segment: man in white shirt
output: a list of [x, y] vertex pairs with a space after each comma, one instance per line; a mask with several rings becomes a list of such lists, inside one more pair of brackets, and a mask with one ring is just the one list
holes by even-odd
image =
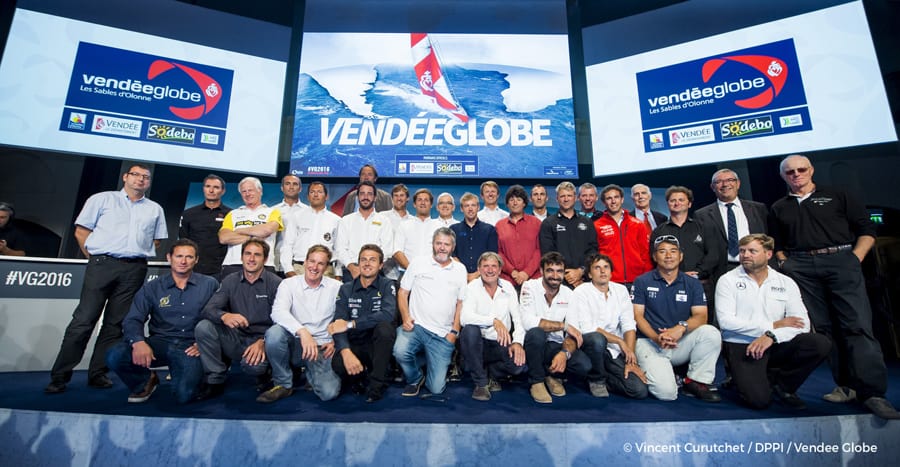
[[500, 391], [501, 387], [498, 378], [521, 374], [525, 369], [525, 354], [523, 344], [525, 333], [519, 311], [518, 300], [515, 289], [510, 282], [500, 278], [503, 260], [496, 252], [484, 252], [478, 260], [479, 277], [468, 284], [460, 318], [462, 329], [460, 336], [460, 349], [465, 367], [476, 385], [471, 398], [482, 401], [490, 400], [492, 392]]
[[532, 207], [532, 214], [537, 218], [542, 221], [548, 216], [547, 208], [548, 196], [546, 188], [540, 184], [536, 184], [532, 187], [530, 196]]
[[455, 204], [453, 196], [447, 192], [442, 192], [437, 198], [437, 209], [439, 216], [437, 219], [441, 224], [441, 226], [448, 227], [459, 222], [459, 220], [454, 218], [453, 215], [455, 208]]
[[583, 343], [580, 349], [588, 358], [591, 364], [587, 377], [591, 394], [596, 397], [609, 397], [609, 389], [631, 398], [642, 399], [648, 397], [647, 379], [642, 369], [638, 366], [635, 352], [636, 330], [632, 304], [628, 290], [624, 285], [610, 281], [613, 265], [611, 259], [607, 255], [597, 254], [590, 257], [587, 262], [587, 272], [590, 280], [574, 289], [570, 323], [582, 332]]
[[795, 393], [812, 372], [827, 356], [831, 348], [831, 341], [827, 336], [810, 332], [810, 321], [797, 284], [791, 279], [768, 266], [774, 247], [774, 239], [764, 234], [752, 234], [739, 239], [740, 267], [731, 270], [720, 278], [717, 285], [715, 306], [724, 344], [724, 354], [729, 363], [733, 382], [745, 402], [753, 408], [760, 409], [769, 406], [773, 394], [787, 406], [798, 409], [805, 408], [805, 404]]
[[271, 403], [289, 396], [293, 393], [293, 367], [305, 366], [307, 378], [315, 393], [323, 402], [338, 397], [340, 390], [340, 378], [332, 369], [332, 360], [335, 350], [333, 339], [327, 328], [334, 318], [336, 299], [341, 282], [323, 276], [331, 260], [331, 250], [321, 245], [315, 245], [309, 249], [304, 262], [304, 275], [284, 279], [278, 289], [272, 310], [273, 326], [266, 331], [265, 338], [266, 353], [271, 367], [274, 387], [258, 396], [257, 402]]
[[484, 206], [478, 213], [478, 218], [482, 221], [493, 226], [501, 219], [508, 216], [508, 212], [498, 207], [499, 193], [499, 187], [497, 183], [493, 181], [486, 181], [481, 184], [480, 190], [482, 199]]
[[[412, 218], [407, 209], [409, 198], [409, 188], [403, 183], [394, 185], [391, 194], [392, 209], [382, 212], [390, 221], [395, 233], [399, 228], [400, 224]], [[383, 273], [387, 278], [397, 281], [400, 276], [400, 270], [392, 256], [390, 251], [388, 253], [383, 266]]]
[[[434, 232], [432, 243], [433, 255], [429, 257], [418, 257], [411, 262], [401, 281], [397, 302], [402, 324], [398, 329], [393, 354], [405, 376], [407, 384], [402, 393], [403, 396], [412, 397], [417, 396], [423, 383], [433, 395], [441, 394], [445, 390], [447, 372], [459, 333], [460, 325], [460, 313], [467, 283], [465, 267], [452, 259], [451, 254], [455, 245], [455, 234], [448, 228], [442, 227]], [[423, 375], [417, 354], [424, 352], [428, 374]]]
[[405, 271], [412, 259], [421, 256], [429, 256], [431, 252], [431, 244], [433, 233], [442, 226], [439, 221], [430, 217], [433, 200], [433, 196], [430, 190], [423, 188], [416, 191], [413, 197], [413, 201], [416, 212], [415, 216], [401, 223], [395, 232], [393, 258], [401, 271]]
[[274, 254], [276, 271], [282, 275], [292, 270], [292, 267], [284, 268], [280, 260], [286, 231], [294, 227], [295, 218], [300, 212], [309, 206], [300, 201], [299, 195], [302, 190], [302, 183], [299, 176], [292, 174], [287, 174], [282, 179], [281, 186], [281, 190], [284, 196], [283, 201], [273, 206], [274, 209], [278, 209], [281, 214], [284, 228], [277, 233]]
[[375, 212], [374, 206], [375, 198], [375, 186], [372, 182], [362, 181], [357, 190], [357, 196], [359, 207], [357, 211], [346, 215], [339, 221], [335, 250], [335, 255], [339, 264], [343, 269], [342, 279], [346, 282], [350, 281], [359, 276], [359, 267], [356, 261], [361, 247], [365, 244], [377, 244], [383, 251], [390, 252], [395, 251], [393, 247], [394, 230], [390, 220], [382, 213]]
[[[325, 246], [333, 252], [340, 218], [325, 207], [328, 195], [326, 186], [321, 182], [316, 181], [309, 184], [307, 195], [310, 206], [292, 215], [292, 220], [285, 223], [285, 231], [279, 260], [286, 277], [291, 277], [304, 274], [304, 263], [305, 257], [310, 247], [317, 244]], [[328, 265], [325, 276], [335, 278], [333, 263]]]
[[537, 403], [552, 403], [551, 394], [558, 397], [565, 396], [566, 392], [562, 382], [553, 374], [562, 374], [567, 370], [586, 375], [589, 363], [585, 358], [570, 362], [574, 352], [582, 342], [582, 337], [578, 329], [566, 323], [572, 298], [572, 290], [566, 287], [561, 287], [565, 271], [565, 259], [560, 253], [550, 251], [541, 257], [542, 278], [525, 281], [521, 290], [521, 316], [526, 332], [523, 343], [526, 355], [531, 396]]
[[[220, 243], [228, 246], [222, 269], [221, 277], [223, 278], [230, 274], [241, 270], [242, 244], [251, 238], [261, 238], [269, 245], [270, 251], [274, 250], [277, 232], [282, 231], [284, 226], [280, 211], [275, 208], [270, 208], [261, 201], [263, 192], [260, 180], [254, 177], [246, 177], [240, 181], [238, 188], [245, 205], [231, 211], [226, 215], [218, 234]], [[270, 254], [264, 266], [274, 273], [275, 259], [275, 254]]]

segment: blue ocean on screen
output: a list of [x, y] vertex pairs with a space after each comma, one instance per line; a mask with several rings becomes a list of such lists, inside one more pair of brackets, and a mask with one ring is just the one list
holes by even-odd
[[[369, 163], [377, 167], [381, 176], [469, 177], [476, 178], [577, 178], [577, 160], [572, 98], [555, 99], [551, 91], [556, 75], [547, 71], [520, 67], [481, 64], [444, 66], [443, 70], [453, 94], [468, 116], [468, 122], [462, 121], [421, 93], [415, 74], [409, 66], [384, 64], [375, 66], [348, 66], [299, 76], [294, 131], [292, 138], [291, 171], [301, 175], [343, 177], [355, 177], [361, 165]], [[542, 89], [541, 83], [547, 83], [548, 89]]]

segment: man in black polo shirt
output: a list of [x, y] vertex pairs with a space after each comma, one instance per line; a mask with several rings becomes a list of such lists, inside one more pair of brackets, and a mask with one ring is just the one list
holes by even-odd
[[552, 251], [560, 252], [565, 259], [565, 270], [564, 283], [573, 288], [583, 282], [585, 260], [589, 254], [598, 252], [598, 242], [595, 228], [590, 219], [579, 215], [574, 211], [575, 199], [575, 186], [570, 182], [561, 182], [556, 189], [559, 210], [555, 215], [549, 216], [542, 222], [539, 234], [540, 249], [542, 255]]
[[789, 187], [789, 194], [772, 205], [772, 234], [776, 241], [776, 255], [781, 269], [797, 283], [815, 330], [832, 338], [834, 345], [829, 361], [837, 387], [823, 398], [831, 402], [849, 402], [856, 398], [876, 415], [886, 419], [899, 419], [900, 415], [884, 397], [887, 387], [887, 373], [880, 346], [872, 332], [872, 313], [866, 293], [865, 283], [860, 264], [875, 242], [876, 231], [862, 203], [841, 191], [813, 183], [814, 168], [806, 156], [791, 154], [780, 163], [780, 174]]
[[380, 274], [385, 255], [379, 246], [372, 244], [362, 245], [358, 258], [361, 273], [356, 279], [341, 286], [335, 307], [335, 321], [328, 326], [328, 330], [334, 337], [336, 352], [332, 361], [332, 368], [343, 380], [365, 385], [367, 402], [374, 402], [380, 399], [390, 382], [388, 375], [389, 365], [396, 334], [395, 320], [397, 311], [395, 282]]
[[221, 244], [218, 239], [218, 234], [225, 216], [232, 209], [223, 204], [221, 200], [226, 190], [224, 179], [211, 173], [203, 181], [204, 203], [188, 208], [181, 214], [179, 230], [179, 238], [187, 238], [196, 242], [199, 248], [198, 253], [198, 262], [194, 270], [199, 273], [218, 277], [227, 249], [227, 245]]
[[[716, 268], [720, 258], [719, 249], [714, 240], [714, 231], [708, 226], [696, 221], [689, 213], [693, 200], [692, 190], [683, 186], [671, 186], [664, 192], [670, 213], [669, 219], [662, 223], [652, 232], [649, 244], [653, 245], [656, 239], [665, 235], [675, 236], [679, 240], [683, 254], [683, 259], [679, 269], [686, 274], [700, 280], [709, 303], [715, 291], [715, 285], [712, 275]], [[711, 324], [715, 324], [714, 313], [707, 313]]]
[[254, 238], [243, 243], [241, 252], [242, 269], [223, 278], [221, 285], [203, 309], [203, 319], [196, 326], [194, 332], [204, 372], [204, 382], [196, 399], [203, 400], [223, 394], [227, 368], [226, 361], [239, 362], [244, 372], [259, 377], [265, 377], [269, 367], [265, 352], [265, 333], [272, 325], [271, 315], [272, 307], [281, 278], [264, 267], [270, 251], [267, 242]]

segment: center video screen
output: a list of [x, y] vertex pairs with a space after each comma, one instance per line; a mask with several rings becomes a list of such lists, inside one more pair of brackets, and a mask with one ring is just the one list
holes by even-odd
[[382, 177], [573, 178], [578, 176], [568, 39], [564, 31], [554, 34], [512, 31], [501, 25], [494, 28], [498, 33], [464, 30], [456, 32], [420, 30], [406, 31], [310, 31], [306, 26], [302, 41], [290, 170], [301, 176], [332, 177], [356, 177], [362, 164], [374, 164]]

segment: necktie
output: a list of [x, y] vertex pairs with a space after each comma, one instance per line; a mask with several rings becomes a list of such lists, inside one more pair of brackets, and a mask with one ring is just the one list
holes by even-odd
[[648, 229], [652, 231], [652, 226], [650, 220], [650, 215], [649, 210], [643, 210], [644, 223], [645, 223]]
[[727, 203], [726, 206], [728, 210], [727, 215], [727, 226], [728, 248], [728, 255], [735, 258], [739, 252], [738, 244], [736, 219], [733, 208], [734, 208], [734, 203]]

